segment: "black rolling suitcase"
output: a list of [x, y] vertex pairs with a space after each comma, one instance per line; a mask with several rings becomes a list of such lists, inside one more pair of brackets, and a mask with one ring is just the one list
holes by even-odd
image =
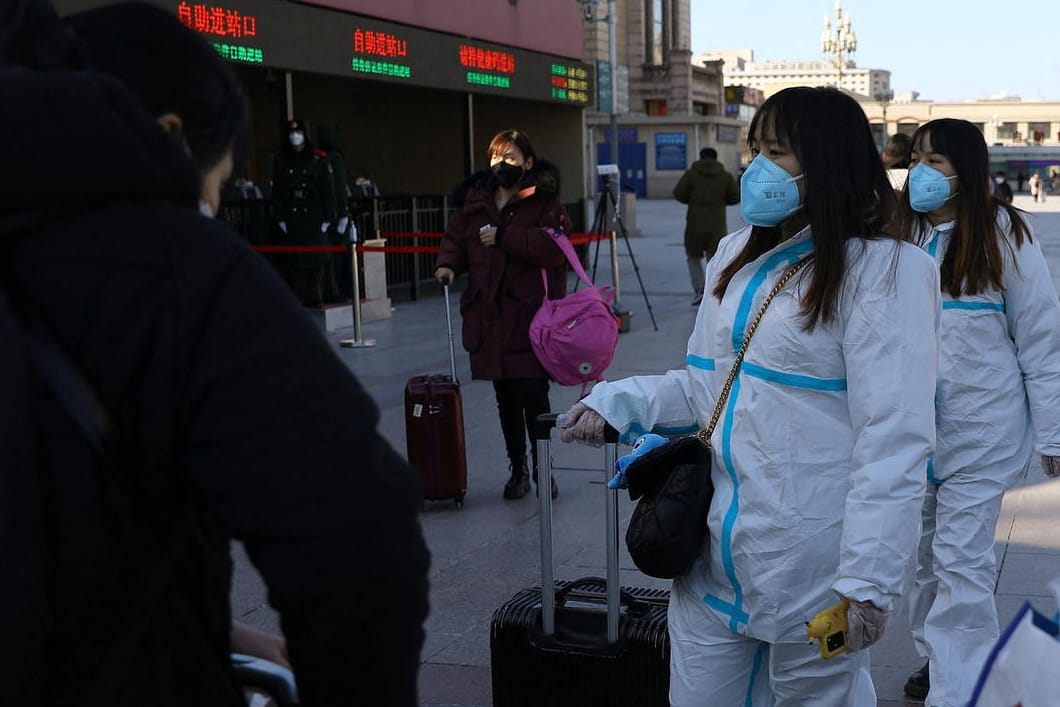
[[[606, 490], [607, 579], [593, 577], [570, 581], [554, 581], [552, 549], [552, 502], [549, 493], [540, 494], [542, 586], [521, 591], [494, 613], [491, 625], [492, 690], [494, 707], [534, 706], [622, 707], [668, 706], [670, 648], [667, 627], [668, 591], [619, 586], [617, 490]], [[549, 489], [551, 473], [550, 433], [555, 424], [556, 415], [542, 415], [537, 422], [538, 458], [543, 460], [541, 486]], [[608, 428], [605, 449], [605, 475], [608, 480], [613, 472], [617, 445], [617, 432]], [[543, 593], [541, 587], [554, 587], [553, 591]]]

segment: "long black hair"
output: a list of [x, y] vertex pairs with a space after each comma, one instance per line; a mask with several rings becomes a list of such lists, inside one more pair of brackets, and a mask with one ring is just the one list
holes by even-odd
[[720, 299], [733, 276], [743, 267], [793, 234], [793, 226], [810, 225], [812, 233], [814, 261], [810, 283], [801, 303], [806, 327], [811, 329], [818, 323], [827, 323], [835, 317], [846, 268], [845, 254], [847, 241], [853, 238], [900, 238], [888, 229], [896, 209], [896, 200], [863, 109], [847, 95], [831, 87], [792, 87], [772, 95], [755, 114], [750, 126], [748, 144], [754, 148], [755, 137], [762, 128], [794, 152], [805, 175], [803, 208], [778, 227], [754, 226], [743, 250], [725, 266], [713, 294]]
[[[941, 287], [953, 297], [978, 294], [988, 289], [1004, 290], [1001, 243], [1011, 250], [1014, 245], [999, 232], [998, 217], [1002, 211], [1007, 215], [1015, 247], [1021, 247], [1024, 239], [1032, 237], [1020, 210], [994, 195], [989, 166], [989, 153], [984, 137], [975, 125], [965, 120], [945, 118], [930, 121], [916, 129], [912, 139], [913, 149], [922, 153], [925, 137], [930, 141], [931, 151], [946, 156], [954, 167], [957, 177], [953, 190], [957, 208], [956, 224], [941, 266]], [[902, 195], [903, 213], [902, 228], [911, 233], [927, 233], [927, 216], [916, 212], [909, 205], [908, 184]]]

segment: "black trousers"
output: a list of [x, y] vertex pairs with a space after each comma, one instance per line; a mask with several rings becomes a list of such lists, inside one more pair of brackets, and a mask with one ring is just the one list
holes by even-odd
[[502, 431], [508, 456], [514, 465], [522, 464], [526, 457], [527, 440], [529, 437], [533, 470], [537, 470], [537, 453], [534, 432], [534, 421], [538, 415], [550, 412], [549, 387], [549, 379], [509, 379], [493, 381]]

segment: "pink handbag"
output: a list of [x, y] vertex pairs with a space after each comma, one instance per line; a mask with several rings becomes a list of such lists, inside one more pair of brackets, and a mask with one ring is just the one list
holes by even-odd
[[603, 380], [603, 373], [613, 358], [617, 344], [619, 325], [610, 305], [614, 297], [614, 289], [610, 286], [598, 288], [593, 285], [581, 264], [568, 237], [561, 232], [545, 229], [554, 239], [566, 256], [571, 266], [586, 288], [559, 299], [549, 299], [547, 271], [542, 269], [545, 294], [542, 304], [532, 320], [529, 331], [532, 347], [539, 361], [555, 382], [565, 385], [586, 384]]

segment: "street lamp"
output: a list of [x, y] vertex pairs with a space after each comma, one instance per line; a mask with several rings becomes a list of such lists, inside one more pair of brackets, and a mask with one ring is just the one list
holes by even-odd
[[835, 55], [835, 58], [831, 60], [837, 68], [837, 78], [836, 87], [841, 88], [843, 68], [845, 64], [844, 53], [853, 53], [856, 49], [856, 36], [852, 29], [850, 15], [842, 13], [841, 0], [836, 0], [835, 11], [835, 30], [833, 31], [829, 17], [825, 14], [824, 25], [821, 37], [821, 53]]
[[[610, 163], [618, 165], [617, 104], [617, 78], [616, 74], [617, 66], [616, 22], [617, 15], [615, 0], [608, 0], [607, 16], [603, 17], [597, 17], [597, 6], [600, 0], [577, 0], [583, 9], [585, 20], [589, 22], [608, 22], [609, 67], [611, 86], [610, 124]], [[618, 197], [616, 193], [616, 203]]]
[[881, 153], [886, 149], [886, 143], [888, 136], [887, 109], [889, 103], [893, 100], [894, 94], [892, 90], [886, 89], [876, 93], [874, 97], [881, 107], [883, 129], [881, 136], [881, 145], [880, 149]]

